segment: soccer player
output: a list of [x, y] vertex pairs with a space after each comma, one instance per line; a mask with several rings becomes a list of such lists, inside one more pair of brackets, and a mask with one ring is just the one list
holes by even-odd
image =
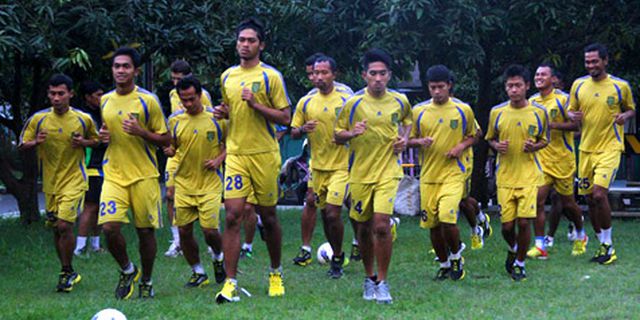
[[635, 106], [630, 87], [628, 82], [607, 73], [606, 68], [608, 64], [608, 50], [604, 45], [597, 43], [586, 46], [584, 50], [585, 67], [589, 74], [574, 81], [570, 91], [569, 104], [569, 115], [571, 120], [581, 124], [582, 130], [580, 147], [578, 175], [579, 179], [578, 186], [579, 194], [587, 196], [589, 211], [594, 230], [601, 244], [591, 261], [606, 265], [613, 263], [617, 258], [612, 239], [611, 210], [608, 199], [608, 190], [616, 175], [619, 165], [621, 154], [624, 149], [624, 137], [623, 126], [627, 120], [635, 117]]
[[460, 281], [465, 276], [457, 219], [460, 212], [459, 206], [465, 191], [465, 183], [467, 172], [466, 162], [463, 158], [466, 149], [470, 148], [475, 141], [477, 130], [474, 125], [475, 117], [471, 107], [459, 100], [450, 98], [451, 76], [449, 69], [442, 65], [436, 65], [429, 68], [426, 73], [429, 91], [432, 99], [418, 104], [412, 108], [412, 120], [414, 124], [409, 146], [419, 148], [421, 162], [420, 193], [422, 214], [420, 226], [430, 230], [432, 244], [441, 266], [434, 279], [443, 280], [449, 278]]
[[[365, 52], [363, 60], [363, 77], [367, 84], [366, 88], [358, 92], [346, 102], [338, 117], [335, 128], [335, 142], [342, 144], [349, 143], [349, 181], [351, 197], [350, 217], [358, 222], [358, 239], [366, 276], [362, 295], [365, 300], [375, 300], [379, 303], [392, 303], [392, 298], [387, 281], [387, 274], [392, 252], [392, 240], [390, 220], [399, 183], [403, 173], [398, 156], [406, 147], [411, 128], [411, 108], [405, 95], [386, 88], [391, 78], [391, 57], [385, 51], [376, 48]], [[377, 263], [377, 275], [374, 269], [374, 258]]]
[[47, 94], [52, 107], [45, 109], [34, 114], [26, 123], [20, 138], [19, 149], [24, 150], [36, 148], [42, 172], [43, 188], [45, 198], [47, 225], [53, 228], [54, 242], [61, 265], [61, 270], [56, 288], [58, 292], [71, 292], [74, 285], [80, 282], [82, 278], [73, 268], [72, 263], [75, 240], [73, 233], [73, 226], [85, 192], [88, 188], [86, 169], [84, 161], [84, 148], [96, 146], [98, 142], [96, 128], [93, 121], [89, 115], [69, 106], [69, 102], [73, 95], [73, 82], [68, 76], [61, 74], [56, 74], [49, 79]]
[[485, 138], [497, 153], [496, 168], [497, 197], [501, 210], [502, 234], [509, 247], [505, 267], [507, 271], [515, 281], [526, 280], [525, 263], [526, 254], [530, 239], [530, 220], [536, 217], [536, 201], [538, 185], [542, 178], [542, 172], [537, 155], [537, 151], [545, 147], [549, 140], [546, 110], [535, 102], [529, 102], [525, 96], [530, 86], [530, 72], [521, 65], [511, 65], [504, 71], [505, 90], [510, 100], [492, 108], [489, 120], [488, 131]]
[[283, 296], [285, 292], [282, 275], [281, 259], [282, 233], [276, 214], [276, 206], [278, 198], [278, 187], [277, 182], [281, 161], [273, 123], [288, 125], [291, 117], [290, 104], [283, 77], [276, 69], [260, 61], [261, 52], [265, 47], [265, 32], [262, 23], [252, 17], [241, 22], [236, 30], [236, 49], [240, 58], [240, 65], [228, 68], [221, 76], [221, 89], [224, 103], [214, 110], [217, 118], [229, 117], [229, 121], [224, 188], [226, 216], [223, 237], [223, 246], [227, 278], [222, 289], [215, 297], [218, 303], [239, 301], [238, 288], [236, 277], [240, 248], [240, 226], [243, 219], [246, 200], [252, 193], [256, 196], [257, 207], [264, 229], [265, 238], [271, 262], [268, 293], [270, 297]]
[[[108, 145], [103, 162], [104, 180], [100, 203], [99, 224], [103, 226], [109, 250], [121, 269], [119, 280], [115, 292], [116, 299], [129, 299], [133, 293], [135, 283], [141, 278], [139, 298], [152, 298], [154, 294], [152, 283], [152, 272], [157, 249], [155, 230], [161, 226], [161, 199], [155, 148], [167, 146], [171, 138], [168, 132], [166, 121], [157, 97], [150, 92], [137, 86], [134, 77], [138, 75], [141, 62], [139, 53], [134, 48], [122, 47], [115, 51], [112, 60], [112, 72], [116, 85], [114, 90], [102, 96], [102, 108], [103, 124], [100, 130], [100, 139]], [[126, 241], [121, 232], [122, 225], [130, 222], [127, 212], [131, 209], [135, 228], [138, 235], [142, 272], [133, 264], [127, 253]]]
[[[292, 135], [293, 139], [300, 139], [306, 132], [308, 136], [311, 149], [311, 160], [312, 178], [311, 189], [314, 195], [315, 205], [321, 209], [323, 223], [325, 234], [333, 250], [333, 255], [328, 273], [331, 278], [337, 279], [342, 277], [345, 258], [342, 246], [344, 228], [341, 218], [342, 205], [348, 190], [348, 183], [347, 161], [348, 151], [346, 146], [336, 144], [333, 135], [333, 129], [336, 118], [344, 102], [352, 95], [335, 87], [334, 82], [337, 70], [337, 65], [333, 57], [317, 57], [313, 71], [315, 84], [318, 89], [316, 94], [308, 95], [299, 101], [292, 122]], [[309, 242], [302, 249], [310, 262], [311, 258]], [[312, 215], [315, 223], [315, 209]]]
[[[180, 239], [178, 229], [174, 224], [174, 195], [175, 191], [174, 184], [174, 174], [179, 162], [179, 155], [168, 158], [165, 170], [166, 200], [168, 216], [171, 227], [172, 237], [171, 245], [164, 254], [166, 257], [176, 257], [181, 254]], [[192, 69], [188, 62], [184, 60], [176, 60], [170, 65], [171, 80], [174, 86], [184, 77], [192, 75]], [[184, 109], [181, 101], [176, 89], [174, 87], [169, 94], [170, 100], [171, 114]], [[212, 107], [210, 94], [203, 88], [201, 96], [201, 101], [204, 107]]]
[[178, 153], [182, 156], [175, 172], [175, 205], [176, 209], [175, 222], [180, 232], [180, 241], [185, 258], [194, 272], [185, 287], [200, 287], [209, 283], [208, 277], [200, 262], [198, 246], [193, 234], [193, 224], [198, 219], [206, 242], [213, 250], [213, 267], [216, 283], [222, 283], [226, 276], [224, 272], [221, 239], [219, 231], [219, 214], [222, 197], [222, 166], [225, 156], [224, 143], [226, 126], [224, 121], [219, 122], [215, 119], [211, 108], [205, 109], [201, 100], [203, 90], [199, 80], [190, 76], [180, 79], [176, 86], [184, 110], [175, 111], [169, 119], [169, 127], [172, 134], [172, 145], [164, 148], [165, 155], [172, 156]]
[[568, 95], [560, 90], [553, 88], [553, 80], [554, 68], [548, 64], [542, 64], [537, 68], [534, 78], [534, 83], [539, 92], [530, 98], [530, 102], [539, 104], [545, 107], [549, 116], [550, 141], [548, 146], [539, 151], [539, 161], [542, 168], [544, 177], [543, 182], [538, 190], [536, 219], [534, 225], [535, 245], [527, 252], [527, 256], [532, 258], [545, 259], [549, 256], [544, 235], [545, 229], [545, 212], [544, 205], [552, 188], [557, 192], [557, 196], [553, 198], [554, 206], [560, 207], [566, 211], [569, 218], [576, 226], [578, 237], [573, 244], [572, 255], [576, 256], [585, 253], [588, 239], [583, 229], [582, 214], [574, 198], [574, 190], [575, 160], [573, 131], [577, 130], [577, 124], [570, 121], [566, 110]]

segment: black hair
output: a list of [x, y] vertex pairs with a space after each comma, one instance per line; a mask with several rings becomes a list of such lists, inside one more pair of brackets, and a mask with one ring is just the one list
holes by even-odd
[[305, 59], [305, 66], [313, 66], [319, 57], [325, 56], [325, 54], [320, 52], [316, 52]]
[[363, 61], [363, 66], [364, 70], [368, 70], [370, 64], [376, 62], [381, 62], [385, 64], [388, 69], [391, 69], [391, 62], [392, 60], [390, 55], [385, 51], [378, 48], [374, 48], [369, 50], [364, 54]]
[[48, 86], [57, 86], [64, 85], [67, 87], [68, 91], [72, 91], [73, 87], [73, 80], [68, 76], [64, 74], [55, 74], [49, 79]]
[[529, 70], [523, 66], [519, 64], [512, 64], [507, 67], [504, 72], [503, 76], [505, 81], [510, 78], [517, 77], [522, 77], [525, 83], [530, 83], [530, 81], [531, 75]]
[[181, 75], [188, 75], [192, 73], [192, 71], [191, 67], [187, 61], [180, 59], [175, 61], [171, 64], [170, 68], [171, 72], [183, 74]]
[[202, 91], [202, 86], [199, 80], [196, 78], [192, 76], [187, 76], [178, 81], [177, 86], [176, 84], [176, 89], [178, 92], [186, 90], [192, 87], [195, 89], [197, 95], [201, 95]]
[[315, 61], [315, 63], [322, 62], [328, 62], [331, 68], [332, 73], [336, 74], [335, 73], [337, 70], [337, 64], [335, 60], [331, 57], [325, 55], [318, 57]]
[[548, 62], [544, 62], [540, 64], [539, 63], [538, 68], [545, 67], [549, 68], [553, 76], [556, 72], [556, 67], [552, 64]]
[[112, 60], [112, 64], [116, 57], [123, 55], [126, 55], [130, 57], [135, 68], [138, 68], [141, 64], [141, 57], [139, 53], [136, 49], [129, 47], [120, 47], [114, 52]]
[[255, 31], [260, 42], [263, 42], [265, 37], [265, 33], [264, 26], [257, 18], [252, 17], [247, 19], [240, 22], [236, 29], [236, 38], [239, 36], [240, 32], [246, 29], [251, 29]]
[[102, 86], [96, 81], [92, 80], [84, 80], [80, 85], [79, 90], [82, 95], [90, 95], [100, 90], [104, 90]]
[[452, 82], [453, 77], [450, 71], [446, 66], [442, 65], [435, 65], [431, 67], [426, 71], [426, 76], [427, 82]]
[[590, 52], [597, 51], [600, 58], [603, 59], [607, 59], [608, 57], [608, 50], [606, 46], [600, 43], [592, 43], [594, 44], [587, 45], [584, 49], [584, 53]]

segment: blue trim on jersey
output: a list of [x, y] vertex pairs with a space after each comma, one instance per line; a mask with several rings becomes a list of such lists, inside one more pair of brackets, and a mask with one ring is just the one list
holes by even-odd
[[151, 161], [155, 168], [156, 167], [157, 169], [157, 165], [154, 159], [153, 158], [151, 153], [147, 145], [146, 144], [144, 145], [145, 151], [146, 153], [150, 161]]
[[621, 138], [619, 133], [618, 132], [617, 125], [614, 120], [613, 126], [614, 132], [616, 137], [619, 143], [620, 141], [621, 143]]
[[312, 98], [308, 98], [304, 103], [303, 106], [303, 110], [302, 108], [303, 113], [306, 113], [307, 106], [311, 99]]
[[104, 102], [101, 106], [101, 110], [102, 108], [103, 110], [106, 105], [109, 99], [109, 97], [107, 97]]
[[459, 158], [456, 158], [457, 163], [463, 174], [464, 173], [466, 172], [466, 168], [462, 162], [461, 162]]
[[177, 139], [177, 128], [179, 124], [179, 121], [176, 121], [176, 125], [175, 123], [173, 130], [173, 135], [174, 139]]
[[176, 111], [169, 116], [169, 119], [171, 119], [171, 118], [185, 113], [185, 110], [178, 110]]
[[347, 100], [347, 98], [341, 96], [340, 98], [341, 98], [343, 104], [344, 106], [344, 104]]
[[79, 116], [78, 117], [78, 118], [83, 128], [83, 133], [86, 134], [87, 128], [86, 129], [86, 124], [83, 119]]
[[421, 135], [421, 125], [420, 123], [423, 115], [426, 110], [422, 110], [424, 111], [421, 111], [417, 119], [416, 127], [417, 129], [418, 137], [422, 136]]
[[500, 166], [500, 162], [499, 160], [500, 156], [498, 153], [498, 157], [496, 159], [495, 170], [496, 175]]
[[104, 177], [104, 172], [102, 168], [96, 168], [100, 177]]
[[84, 168], [83, 163], [82, 161], [79, 161], [79, 166], [81, 170], [81, 171], [84, 181], [87, 181], [87, 176]]
[[564, 119], [567, 119], [564, 109], [564, 108], [558, 98], [555, 99], [558, 107]]
[[542, 132], [542, 125], [541, 120], [537, 114], [537, 113], [534, 112], [535, 117], [536, 117], [538, 128], [538, 133], [541, 134]]
[[579, 91], [581, 87], [584, 83], [585, 82], [581, 82], [577, 87], [574, 95], [576, 99], [577, 102], [579, 102], [579, 96], [578, 98]]
[[541, 173], [543, 171], [539, 162], [535, 153], [533, 155], [534, 161], [538, 168]]
[[267, 129], [269, 133], [272, 137], [273, 138], [275, 138], [275, 133], [273, 132], [273, 128], [271, 126], [269, 121], [265, 119]]
[[617, 84], [613, 83], [614, 86], [617, 92], [620, 105], [621, 110], [622, 112], [622, 102], [623, 98], [622, 97], [622, 93], [620, 88]]
[[219, 177], [222, 184], [224, 185], [224, 178], [222, 172], [221, 173], [220, 168], [216, 168], [216, 172], [218, 176]]
[[349, 157], [348, 164], [348, 172], [350, 173], [353, 163], [355, 159], [355, 153], [356, 152], [352, 151]]
[[500, 118], [502, 114], [502, 112], [500, 112], [496, 118], [494, 126], [494, 130], [497, 132], [498, 132], [498, 125]]
[[269, 65], [263, 62], [261, 62], [261, 65], [266, 68], [268, 68], [276, 72], [276, 73], [279, 77], [283, 86], [285, 97], [289, 106], [291, 105], [291, 100], [290, 100], [286, 84], [282, 75], [282, 73], [272, 66]]
[[269, 79], [267, 74], [266, 71], [263, 71], [263, 76], [265, 83], [266, 94], [269, 95], [270, 95], [270, 92]]
[[464, 113], [461, 109], [460, 107], [456, 106], [457, 111], [459, 112], [461, 117], [462, 117], [462, 130], [463, 136], [465, 135], [467, 127], [467, 121], [466, 117]]
[[45, 116], [41, 118], [38, 122], [36, 128], [36, 133], [40, 131], [40, 127], [42, 123], [45, 119], [48, 116]]
[[145, 115], [145, 125], [148, 124], [149, 118], [149, 112], [148, 107], [146, 103], [142, 97], [139, 97], [139, 99], [143, 107]]
[[394, 97], [396, 101], [400, 104], [402, 112], [403, 111], [404, 111], [405, 106], [404, 105], [401, 100], [402, 99], [397, 98], [399, 97]]
[[222, 131], [220, 126], [215, 118], [211, 118], [211, 119], [215, 125], [217, 130], [218, 143], [221, 143], [222, 141]]
[[359, 98], [354, 104], [351, 110], [349, 117], [349, 123], [350, 125], [353, 124], [353, 120], [355, 113], [355, 111], [357, 107], [363, 99], [364, 98]]
[[564, 133], [562, 134], [563, 142], [565, 146], [569, 151], [573, 153], [573, 149], [568, 142]]
[[103, 166], [106, 165], [109, 161], [108, 157], [106, 160], [105, 158], [102, 162], [102, 164]]
[[222, 81], [222, 87], [224, 87], [224, 85], [225, 85], [228, 78], [231, 72], [230, 72], [226, 74]]

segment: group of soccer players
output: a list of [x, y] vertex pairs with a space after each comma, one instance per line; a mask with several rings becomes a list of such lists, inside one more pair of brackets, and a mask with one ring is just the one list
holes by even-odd
[[[430, 67], [425, 74], [431, 98], [412, 107], [404, 95], [386, 87], [391, 78], [391, 57], [383, 50], [371, 49], [363, 55], [363, 77], [367, 87], [355, 93], [336, 81], [337, 61], [325, 55], [314, 56], [310, 64], [315, 89], [299, 100], [293, 115], [281, 72], [259, 60], [265, 46], [263, 25], [253, 18], [241, 22], [236, 31], [236, 47], [241, 62], [220, 75], [221, 105], [211, 106], [211, 98], [185, 64], [172, 65], [172, 115], [166, 121], [156, 96], [134, 84], [141, 63], [139, 54], [132, 48], [119, 48], [112, 57], [112, 71], [116, 88], [91, 104], [87, 114], [69, 106], [73, 84], [66, 75], [56, 75], [49, 81], [48, 96], [52, 106], [37, 113], [28, 120], [20, 138], [20, 149], [37, 148], [42, 170], [48, 224], [53, 227], [55, 244], [62, 267], [56, 290], [68, 293], [82, 278], [72, 267], [72, 254], [85, 249], [93, 214], [105, 235], [108, 248], [121, 270], [115, 293], [116, 299], [130, 299], [138, 281], [140, 298], [154, 297], [152, 274], [157, 248], [154, 230], [161, 226], [161, 197], [155, 149], [160, 148], [169, 158], [167, 174], [174, 242], [169, 251], [181, 250], [193, 273], [185, 286], [198, 287], [209, 283], [192, 230], [197, 219], [211, 253], [215, 282], [224, 284], [215, 299], [219, 303], [239, 301], [238, 264], [240, 256], [250, 254], [256, 213], [260, 220], [270, 259], [268, 295], [273, 297], [285, 295], [281, 262], [282, 232], [276, 213], [280, 157], [276, 125], [291, 126], [292, 138], [308, 137], [312, 153], [310, 191], [304, 209], [315, 219], [315, 208], [321, 209], [324, 232], [334, 252], [328, 273], [331, 278], [341, 278], [346, 260], [342, 247], [344, 228], [340, 214], [346, 198], [355, 235], [354, 244], [365, 268], [363, 299], [387, 304], [393, 301], [387, 280], [392, 251], [392, 213], [399, 182], [403, 175], [399, 154], [409, 146], [420, 150], [421, 227], [430, 230], [431, 242], [440, 265], [435, 280], [462, 280], [465, 275], [457, 218], [462, 210], [472, 226], [472, 248], [482, 248], [483, 237], [491, 233], [488, 218], [469, 195], [473, 145], [483, 136], [470, 106], [452, 96], [453, 75], [443, 64]], [[572, 255], [584, 254], [587, 244], [581, 213], [573, 197], [575, 154], [572, 131], [582, 131], [578, 191], [587, 195], [592, 223], [601, 245], [592, 260], [607, 265], [617, 259], [611, 238], [611, 215], [606, 190], [615, 177], [623, 147], [623, 124], [636, 113], [629, 84], [606, 73], [608, 54], [604, 46], [597, 44], [585, 47], [585, 65], [590, 74], [575, 81], [569, 96], [553, 88], [553, 66], [540, 64], [534, 78], [539, 93], [527, 99], [531, 74], [521, 65], [508, 66], [503, 76], [509, 100], [492, 108], [485, 138], [497, 154], [496, 171], [503, 236], [509, 247], [505, 268], [515, 281], [526, 279], [525, 260], [531, 237], [530, 222], [535, 218], [535, 246], [528, 252], [531, 257], [548, 257], [544, 237], [544, 203], [553, 187], [577, 230]], [[128, 221], [130, 208], [139, 240], [140, 269], [130, 260], [121, 228]], [[311, 261], [309, 218], [303, 219], [303, 247], [293, 263], [304, 265]], [[84, 198], [86, 203], [76, 248], [72, 227]], [[222, 198], [226, 212], [223, 234], [219, 230]], [[88, 103], [99, 88], [89, 86], [83, 92]], [[85, 163], [85, 147], [93, 150], [88, 167]], [[249, 238], [241, 245], [242, 223]]]

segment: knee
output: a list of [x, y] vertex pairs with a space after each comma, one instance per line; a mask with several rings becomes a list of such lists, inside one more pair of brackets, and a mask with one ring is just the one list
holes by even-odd
[[180, 226], [179, 228], [178, 226], [179, 234], [180, 238], [186, 238], [192, 236], [192, 228], [190, 228], [186, 226]]
[[590, 198], [591, 198], [591, 204], [593, 205], [597, 205], [604, 202], [604, 201], [608, 201], [608, 199], [606, 189], [596, 188], [594, 188], [593, 192]]
[[376, 235], [381, 236], [385, 236], [389, 234], [390, 234], [390, 223], [388, 219], [389, 218], [385, 219], [377, 219], [374, 224], [373, 231]]
[[517, 222], [519, 230], [524, 230], [524, 228], [528, 228], [529, 226], [529, 219], [518, 219]]
[[118, 224], [112, 223], [106, 223], [102, 225], [102, 229], [106, 236], [109, 237], [116, 235], [120, 233], [120, 227]]
[[57, 224], [56, 222], [56, 226], [55, 231], [58, 235], [65, 236], [73, 233], [73, 224], [60, 220], [59, 219]]
[[235, 212], [227, 211], [227, 213], [225, 217], [225, 222], [227, 229], [239, 228], [240, 225], [242, 221], [242, 212]]
[[219, 236], [219, 231], [218, 229], [208, 228], [202, 228], [203, 233], [206, 238], [209, 238]]
[[316, 198], [315, 193], [310, 190], [306, 193], [305, 200], [305, 205], [311, 208], [315, 208], [315, 202]]

